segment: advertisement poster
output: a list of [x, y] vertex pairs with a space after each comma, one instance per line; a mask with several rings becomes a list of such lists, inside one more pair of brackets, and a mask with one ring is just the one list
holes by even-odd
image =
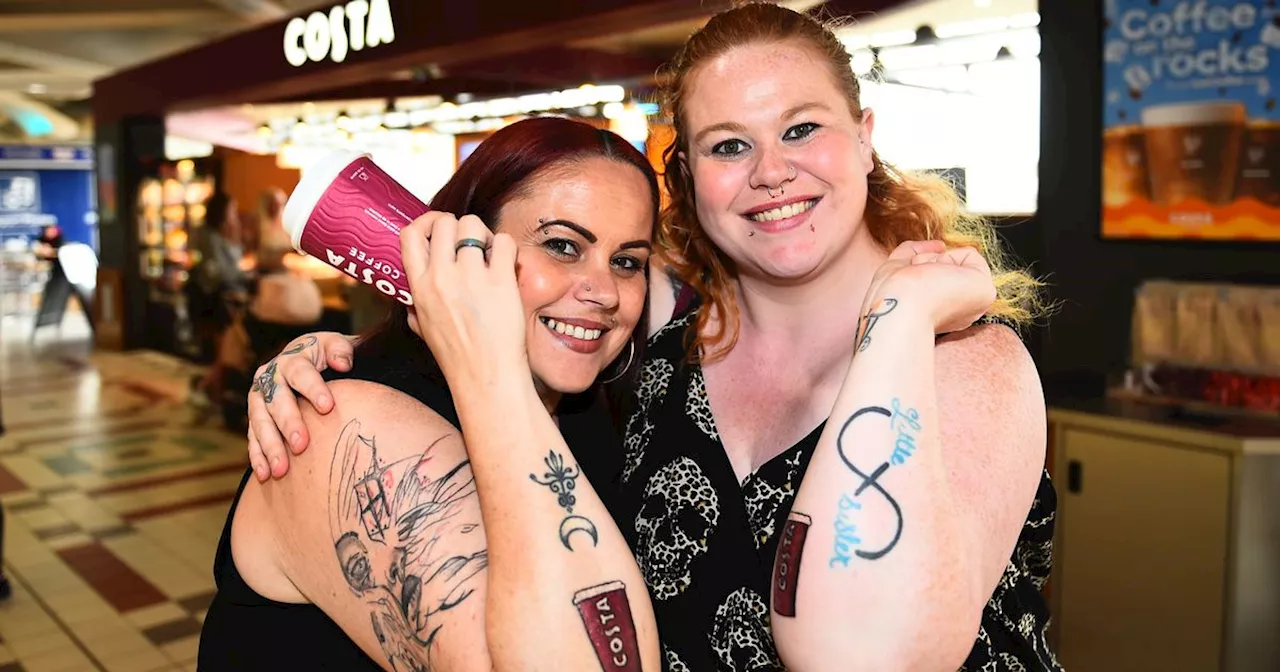
[[1135, 238], [1280, 241], [1280, 108], [1276, 105], [1280, 80], [1280, 8], [1275, 0], [1106, 0], [1104, 47], [1103, 237]]

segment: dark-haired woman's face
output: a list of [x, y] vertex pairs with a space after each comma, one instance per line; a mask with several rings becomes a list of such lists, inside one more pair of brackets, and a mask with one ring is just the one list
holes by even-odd
[[534, 177], [526, 195], [508, 202], [499, 213], [496, 230], [510, 234], [518, 244], [517, 278], [527, 318], [527, 344], [532, 374], [545, 386], [560, 393], [576, 393], [587, 389], [624, 350], [641, 317], [647, 292], [645, 270], [651, 250], [653, 213], [649, 187], [643, 175], [630, 164], [593, 157]]

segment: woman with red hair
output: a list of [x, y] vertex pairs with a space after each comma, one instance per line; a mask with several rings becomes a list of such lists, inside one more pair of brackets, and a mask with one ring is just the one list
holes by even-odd
[[[648, 259], [658, 206], [657, 178], [643, 156], [618, 135], [573, 121], [544, 117], [515, 123], [490, 136], [431, 201], [432, 214], [404, 230], [404, 237], [421, 242], [405, 256], [408, 270], [424, 267], [428, 233], [432, 270], [505, 267], [510, 324], [473, 331], [465, 341], [440, 337], [447, 314], [433, 309], [424, 344], [410, 327], [410, 310], [400, 304], [356, 346], [354, 367], [327, 375], [335, 411], [303, 415], [313, 449], [297, 459], [291, 479], [263, 483], [246, 472], [226, 522], [215, 563], [216, 594], [204, 623], [199, 656], [200, 670], [492, 670], [541, 648], [570, 670], [600, 665], [599, 659], [630, 661], [623, 670], [656, 670], [659, 657], [651, 606], [628, 547], [601, 500], [621, 465], [603, 382], [627, 377], [642, 354]], [[473, 446], [470, 417], [487, 407], [498, 408], [513, 427], [535, 426], [523, 453], [541, 467], [531, 475], [519, 449], [496, 453]], [[514, 467], [545, 496], [524, 498], [501, 487], [479, 499], [476, 492]], [[487, 528], [493, 517], [515, 515], [556, 527], [553, 536]], [[476, 384], [497, 373], [516, 372], [519, 379], [500, 395]], [[268, 401], [276, 392], [273, 362], [254, 387]], [[540, 583], [517, 588], [510, 579], [533, 571]], [[568, 581], [575, 603], [557, 589]]]
[[[1039, 313], [1037, 280], [1004, 262], [991, 225], [963, 211], [954, 189], [939, 179], [896, 169], [874, 149], [875, 115], [863, 106], [848, 52], [832, 32], [809, 16], [758, 1], [722, 12], [690, 37], [666, 73], [666, 104], [677, 134], [664, 159], [669, 198], [657, 239], [672, 276], [694, 299], [676, 314], [651, 313], [652, 334], [643, 360], [612, 511], [649, 589], [668, 667], [673, 670], [1059, 670], [1047, 641], [1048, 613], [1041, 591], [1051, 563], [1055, 494], [1045, 471], [1046, 411], [1035, 366], [1014, 329]], [[295, 452], [307, 444], [288, 393], [272, 403], [256, 395], [250, 405], [256, 441], [250, 459], [278, 478], [289, 460], [277, 423]], [[349, 346], [337, 335], [281, 365], [286, 383], [325, 411], [332, 406], [314, 368], [336, 362]], [[508, 425], [497, 417], [466, 436], [476, 455], [493, 449], [485, 438]], [[672, 306], [665, 274], [653, 273], [652, 306]], [[489, 525], [512, 529], [524, 519], [512, 517]], [[526, 614], [535, 621], [557, 613], [551, 609]]]

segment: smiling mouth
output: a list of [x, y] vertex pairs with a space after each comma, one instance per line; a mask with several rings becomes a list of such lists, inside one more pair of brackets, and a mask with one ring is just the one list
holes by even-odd
[[579, 326], [569, 325], [548, 317], [540, 317], [539, 319], [550, 329], [562, 335], [584, 341], [599, 341], [605, 330], [595, 329], [586, 329]]
[[782, 220], [797, 216], [806, 212], [816, 205], [820, 199], [816, 198], [793, 203], [771, 209], [746, 215], [747, 218], [755, 222], [769, 222]]

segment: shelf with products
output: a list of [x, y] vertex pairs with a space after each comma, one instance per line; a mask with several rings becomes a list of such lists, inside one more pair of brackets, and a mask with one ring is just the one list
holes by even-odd
[[189, 160], [158, 163], [154, 174], [142, 180], [137, 197], [137, 215], [140, 271], [142, 277], [162, 292], [175, 292], [180, 290], [187, 280], [190, 268], [199, 261], [191, 249], [193, 239], [204, 225], [205, 204], [216, 187], [215, 167], [212, 163]]

